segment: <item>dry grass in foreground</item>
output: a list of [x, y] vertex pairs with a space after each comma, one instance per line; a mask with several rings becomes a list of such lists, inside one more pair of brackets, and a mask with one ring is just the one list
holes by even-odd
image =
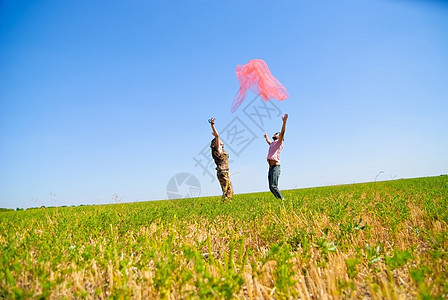
[[218, 197], [98, 206], [47, 208], [0, 212], [0, 298], [95, 299], [118, 298], [146, 299], [155, 298], [178, 299], [190, 298], [295, 299], [448, 299], [448, 230], [448, 176], [434, 177], [298, 190], [283, 191], [288, 200], [283, 203], [277, 201], [267, 193], [236, 195], [233, 204], [222, 205]]

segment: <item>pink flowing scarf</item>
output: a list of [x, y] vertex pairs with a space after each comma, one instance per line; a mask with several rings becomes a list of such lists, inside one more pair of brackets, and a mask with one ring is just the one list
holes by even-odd
[[247, 91], [250, 90], [267, 101], [272, 99], [276, 99], [281, 101], [287, 99], [289, 96], [288, 92], [284, 86], [272, 75], [265, 61], [258, 59], [251, 60], [245, 65], [237, 65], [236, 69], [236, 73], [240, 86], [240, 88], [234, 98], [232, 105], [231, 112], [234, 113], [245, 99]]

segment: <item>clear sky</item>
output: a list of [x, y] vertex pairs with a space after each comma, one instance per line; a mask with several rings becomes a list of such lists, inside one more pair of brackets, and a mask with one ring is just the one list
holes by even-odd
[[[355, 0], [291, 1], [146, 1], [142, 0], [122, 1], [44, 1], [4, 0], [0, 3], [0, 207], [17, 208], [143, 201], [169, 199], [167, 191], [173, 191], [173, 179], [195, 178], [190, 183], [201, 196], [220, 195], [221, 191], [210, 158], [208, 146], [212, 137], [207, 119], [214, 117], [231, 159], [230, 168], [235, 193], [268, 191], [266, 155], [268, 147], [263, 137], [265, 130], [270, 136], [281, 128], [281, 114], [289, 113], [282, 156], [281, 190], [288, 189], [412, 177], [435, 176], [448, 173], [448, 5], [446, 1]], [[238, 88], [235, 67], [252, 59], [264, 59], [274, 76], [287, 88], [290, 98], [281, 102], [274, 100], [266, 103], [250, 94], [234, 114], [229, 111]], [[177, 192], [185, 194], [193, 192], [184, 183]]]

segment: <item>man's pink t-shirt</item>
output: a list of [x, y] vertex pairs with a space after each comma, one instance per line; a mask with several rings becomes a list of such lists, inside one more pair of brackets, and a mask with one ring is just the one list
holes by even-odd
[[267, 157], [267, 160], [272, 160], [276, 161], [280, 163], [280, 153], [283, 148], [283, 142], [279, 140], [275, 140], [269, 145], [269, 149]]

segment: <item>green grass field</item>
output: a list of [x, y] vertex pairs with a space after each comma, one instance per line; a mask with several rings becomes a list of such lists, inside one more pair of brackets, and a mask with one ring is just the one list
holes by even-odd
[[448, 176], [432, 177], [282, 191], [286, 199], [284, 203], [275, 199], [270, 193], [237, 194], [231, 204], [222, 204], [219, 197], [214, 197], [92, 206], [43, 208], [0, 212], [0, 298], [16, 299], [93, 299], [115, 298], [122, 299], [246, 298], [256, 299], [448, 299]]

